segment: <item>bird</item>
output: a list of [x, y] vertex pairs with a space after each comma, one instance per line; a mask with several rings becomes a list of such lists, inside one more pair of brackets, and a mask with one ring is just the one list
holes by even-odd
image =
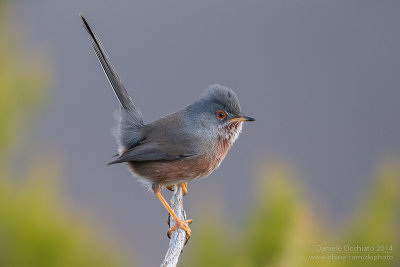
[[108, 80], [119, 102], [120, 106], [115, 135], [118, 146], [118, 153], [110, 164], [125, 163], [132, 174], [154, 192], [176, 223], [168, 229], [167, 236], [171, 237], [172, 232], [179, 228], [186, 232], [186, 243], [191, 235], [191, 230], [188, 226], [193, 220], [180, 220], [160, 193], [164, 187], [171, 189], [174, 185], [181, 186], [183, 193], [187, 194], [187, 182], [210, 175], [219, 166], [229, 150], [241, 132], [243, 122], [256, 120], [242, 114], [238, 97], [232, 89], [216, 84], [209, 86], [204, 94], [199, 99], [179, 110], [156, 120], [148, 124], [144, 123], [142, 114], [133, 101], [116, 72], [104, 47], [86, 18], [80, 13], [83, 27], [88, 34], [95, 53]]

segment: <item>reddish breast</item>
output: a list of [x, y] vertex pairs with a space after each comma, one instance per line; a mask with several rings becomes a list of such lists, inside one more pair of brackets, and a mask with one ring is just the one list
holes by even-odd
[[241, 129], [241, 122], [234, 122], [222, 128], [221, 134], [217, 139], [215, 143], [210, 150], [201, 155], [194, 158], [186, 159], [182, 159], [171, 161], [159, 161], [127, 162], [131, 170], [138, 175], [149, 180], [152, 184], [163, 185], [171, 185], [207, 176], [219, 166], [239, 134]]

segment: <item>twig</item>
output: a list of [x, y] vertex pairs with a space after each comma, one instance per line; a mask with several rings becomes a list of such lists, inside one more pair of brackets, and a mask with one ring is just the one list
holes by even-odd
[[[162, 264], [161, 263], [161, 267], [174, 267], [177, 265], [179, 257], [183, 249], [185, 242], [186, 234], [184, 230], [179, 228], [173, 232], [169, 243], [169, 247]], [[179, 186], [174, 186], [174, 190], [172, 194], [171, 203], [171, 207], [180, 220], [186, 220], [186, 215], [183, 209], [183, 197], [182, 188]], [[175, 222], [171, 216], [170, 219], [170, 226], [174, 225]]]

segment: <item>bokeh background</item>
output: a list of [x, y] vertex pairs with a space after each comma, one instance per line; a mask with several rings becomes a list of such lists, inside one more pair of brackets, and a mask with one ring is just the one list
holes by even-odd
[[[0, 0], [0, 266], [159, 266], [168, 245], [166, 213], [156, 197], [144, 189], [123, 166], [105, 166], [117, 149], [110, 131], [114, 124], [112, 114], [117, 108], [117, 102], [96, 59], [78, 16], [81, 11], [93, 26], [106, 48], [126, 87], [148, 122], [188, 104], [197, 98], [209, 84], [219, 83], [233, 88], [238, 95], [244, 112], [258, 120], [254, 123], [248, 123], [220, 168], [207, 178], [190, 183], [184, 206], [191, 219], [193, 235], [181, 258], [180, 266], [353, 266], [358, 265], [399, 266], [400, 116], [400, 1], [102, 1]], [[342, 246], [347, 244], [365, 246], [392, 245], [393, 260], [357, 261], [309, 260], [310, 250], [317, 244]]]

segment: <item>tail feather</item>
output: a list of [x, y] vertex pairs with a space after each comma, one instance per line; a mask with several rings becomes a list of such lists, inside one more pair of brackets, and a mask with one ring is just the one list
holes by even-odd
[[117, 131], [117, 141], [119, 142], [120, 148], [128, 148], [135, 144], [138, 141], [141, 129], [144, 127], [143, 118], [141, 112], [136, 107], [111, 63], [108, 55], [105, 49], [92, 28], [84, 16], [81, 13], [80, 16], [83, 22], [83, 26], [89, 35], [94, 50], [111, 86], [121, 105], [121, 110], [120, 119]]

